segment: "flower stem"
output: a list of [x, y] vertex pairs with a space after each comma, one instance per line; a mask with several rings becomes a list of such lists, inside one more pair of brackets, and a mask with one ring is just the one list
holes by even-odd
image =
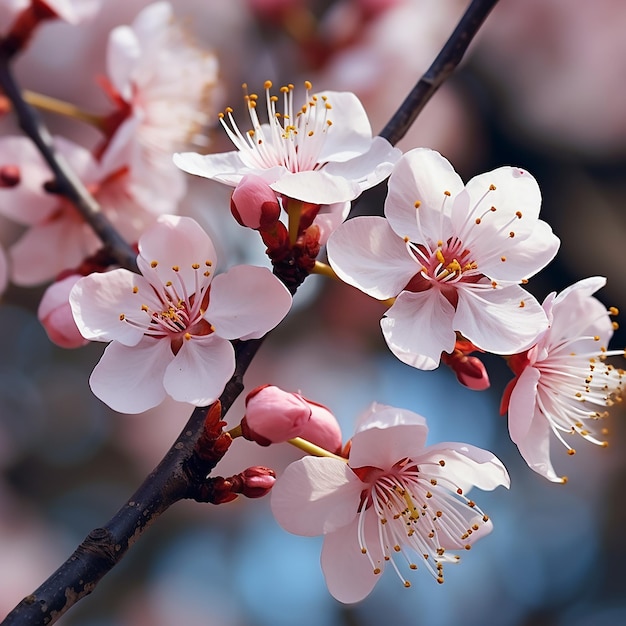
[[317, 261], [316, 261], [311, 273], [322, 275], [339, 281], [338, 277], [330, 265]]
[[101, 130], [103, 126], [103, 117], [89, 113], [68, 102], [25, 89], [22, 93], [23, 100], [36, 108], [79, 120], [89, 124]]
[[300, 221], [302, 206], [302, 202], [291, 198], [289, 198], [287, 202], [288, 223], [289, 239], [291, 245], [293, 246], [298, 238]]
[[287, 442], [313, 456], [333, 458], [347, 463], [348, 459], [332, 453], [306, 440], [299, 437], [291, 439]]

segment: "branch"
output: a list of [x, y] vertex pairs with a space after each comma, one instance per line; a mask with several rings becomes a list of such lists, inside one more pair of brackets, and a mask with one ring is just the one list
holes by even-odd
[[120, 266], [136, 272], [136, 251], [124, 240], [105, 215], [96, 201], [60, 154], [56, 151], [52, 137], [37, 111], [24, 101], [21, 90], [10, 69], [10, 56], [2, 46], [0, 46], [0, 87], [11, 102], [21, 129], [35, 144], [51, 169], [56, 181], [56, 189], [71, 201], [102, 242], [107, 250]]
[[422, 110], [444, 81], [450, 77], [462, 59], [471, 42], [498, 0], [473, 0], [444, 46], [428, 70], [420, 79], [380, 133], [380, 136], [388, 140], [392, 145], [396, 145], [404, 136]]

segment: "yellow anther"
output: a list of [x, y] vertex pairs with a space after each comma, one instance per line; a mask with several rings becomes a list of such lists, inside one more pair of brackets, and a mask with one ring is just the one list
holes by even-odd
[[436, 257], [438, 261], [442, 264], [445, 263], [445, 259], [440, 249], [438, 248], [436, 251]]
[[125, 316], [123, 313], [119, 315], [119, 319], [120, 321], [124, 321], [125, 317]]
[[132, 291], [134, 294], [138, 293], [138, 287], [136, 286], [134, 286], [132, 290]]
[[201, 267], [200, 266], [198, 263], [193, 263], [192, 265], [192, 269], [197, 270]]
[[312, 89], [312, 84], [310, 81], [306, 80], [304, 82], [305, 89], [310, 90]]
[[492, 184], [490, 184], [489, 189], [491, 191], [492, 191], [496, 190], [496, 186]]
[[501, 259], [502, 262], [506, 262], [506, 257], [504, 256], [502, 256]]
[[184, 334], [184, 336], [185, 340], [189, 340], [193, 337], [192, 336], [191, 334], [187, 332], [187, 333]]
[[446, 195], [448, 197], [452, 196], [451, 195], [450, 191], [446, 190], [444, 191], [444, 195]]
[[510, 238], [514, 238], [515, 236], [515, 235], [514, 231], [510, 231], [509, 236]]
[[143, 304], [141, 306], [141, 310], [145, 312], [147, 312], [149, 311], [149, 307], [147, 305]]
[[617, 307], [613, 306], [612, 305], [609, 309], [609, 312], [610, 314], [615, 316], [619, 314], [619, 311]]
[[477, 218], [476, 217], [475, 222], [477, 225], [481, 223], [482, 219], [481, 221], [481, 218]]
[[415, 209], [416, 208], [419, 208], [421, 205], [421, 201], [417, 200], [416, 200], [414, 204]]
[[523, 300], [521, 300], [519, 306], [520, 308], [524, 308], [525, 306], [525, 301]]
[[153, 268], [153, 269], [157, 267], [158, 263], [156, 260], [152, 260], [150, 264], [151, 268]]
[[264, 83], [264, 89], [268, 90], [272, 88], [273, 84], [272, 81], [268, 80], [267, 79]]

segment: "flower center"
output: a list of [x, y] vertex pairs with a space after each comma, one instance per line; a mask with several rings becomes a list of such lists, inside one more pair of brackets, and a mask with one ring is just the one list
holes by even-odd
[[268, 124], [261, 124], [256, 110], [258, 101], [257, 94], [245, 94], [245, 100], [253, 127], [245, 133], [240, 132], [232, 114], [234, 110], [229, 107], [218, 117], [229, 137], [240, 153], [240, 157], [249, 168], [266, 169], [281, 165], [291, 172], [307, 171], [318, 169], [324, 164], [319, 162], [319, 156], [332, 123], [328, 116], [332, 107], [325, 96], [310, 95], [311, 82], [305, 81], [306, 95], [305, 103], [297, 111], [294, 107], [293, 100], [294, 84], [289, 84], [280, 88], [283, 98], [283, 113], [277, 111], [278, 96], [271, 94], [272, 82], [267, 80], [265, 84]]
[[[386, 472], [376, 468], [357, 468], [354, 472], [362, 480], [371, 484], [362, 494], [358, 523], [358, 540], [362, 553], [369, 558], [374, 574], [381, 573], [383, 563], [375, 561], [367, 544], [365, 525], [366, 515], [375, 515], [378, 523], [378, 548], [382, 553], [384, 561], [390, 563], [406, 588], [411, 585], [400, 572], [393, 556], [403, 554], [410, 570], [418, 569], [410, 557], [411, 553], [422, 556], [427, 568], [439, 583], [443, 583], [443, 562], [457, 563], [461, 557], [446, 553], [444, 546], [454, 545], [470, 550], [471, 537], [489, 520], [458, 488], [454, 494], [448, 490], [456, 487], [443, 479], [428, 478], [427, 467], [430, 463], [423, 463], [421, 469], [411, 459], [403, 459]], [[437, 466], [439, 470], [446, 465], [442, 459]]]
[[[143, 315], [128, 314], [124, 313], [120, 314], [120, 320], [142, 329], [145, 336], [157, 339], [170, 338], [172, 352], [176, 355], [186, 340], [211, 334], [215, 328], [203, 317], [209, 302], [210, 284], [210, 273], [211, 261], [207, 260], [204, 265], [206, 269], [202, 272], [200, 263], [191, 264], [194, 274], [194, 291], [190, 294], [180, 273], [180, 266], [171, 266], [173, 280], [161, 281], [156, 274], [156, 270], [159, 264], [155, 259], [150, 266], [155, 272], [149, 281], [159, 303], [158, 307], [143, 303], [138, 307]], [[136, 285], [132, 290], [134, 295], [140, 295], [140, 290]]]

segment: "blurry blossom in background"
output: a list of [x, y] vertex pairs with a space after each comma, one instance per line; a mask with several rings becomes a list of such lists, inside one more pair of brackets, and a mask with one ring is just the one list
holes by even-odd
[[[626, 442], [623, 411], [611, 410], [609, 448], [604, 450], [581, 441], [573, 458], [557, 448], [555, 467], [570, 478], [566, 486], [549, 484], [529, 470], [508, 438], [506, 419], [498, 415], [499, 395], [511, 376], [500, 358], [485, 359], [493, 382], [490, 392], [473, 392], [460, 386], [450, 371], [420, 372], [397, 361], [385, 347], [377, 324], [385, 308], [350, 288], [313, 276], [295, 299], [296, 309], [265, 344], [246, 377], [247, 390], [264, 383], [276, 384], [328, 406], [338, 417], [347, 440], [357, 416], [372, 400], [414, 410], [429, 420], [429, 442], [464, 441], [491, 450], [504, 461], [512, 477], [511, 491], [476, 492], [476, 499], [495, 523], [492, 534], [446, 570], [446, 584], [438, 586], [424, 570], [415, 573], [408, 591], [390, 571], [364, 603], [349, 607], [334, 601], [326, 590], [319, 564], [320, 539], [289, 536], [272, 520], [267, 501], [239, 501], [219, 507], [184, 502], [170, 509], [89, 596], [58, 622], [68, 626], [197, 626], [368, 625], [422, 621], [441, 626], [485, 624], [496, 616], [500, 625], [606, 626], [626, 619], [623, 527], [626, 515], [620, 488], [626, 469], [620, 449]], [[600, 274], [609, 277], [599, 299], [626, 312], [625, 280], [620, 271], [626, 222], [621, 204], [626, 173], [626, 142], [622, 72], [626, 4], [602, 0], [573, 10], [566, 0], [517, 2], [502, 0], [489, 18], [457, 75], [436, 95], [400, 147], [428, 146], [442, 151], [465, 179], [503, 164], [525, 167], [537, 178], [544, 196], [542, 215], [563, 241], [555, 263], [531, 281], [529, 288], [539, 299], [585, 276]], [[0, 616], [41, 583], [92, 529], [107, 521], [161, 458], [188, 418], [191, 409], [171, 402], [140, 416], [114, 415], [89, 392], [87, 379], [103, 347], [66, 351], [51, 345], [34, 314], [43, 290], [8, 287], [0, 311]], [[466, 5], [458, 0], [345, 0], [334, 2], [235, 0], [225, 3], [177, 0], [174, 10], [202, 45], [218, 54], [221, 80], [213, 114], [225, 106], [243, 107], [241, 82], [260, 90], [265, 79], [299, 84], [308, 78], [316, 89], [354, 89], [370, 114], [374, 133], [379, 131], [445, 41]], [[131, 22], [146, 0], [105, 0], [101, 16], [78, 28], [51, 23], [42, 28], [15, 68], [22, 85], [99, 111], [106, 106], [92, 79], [103, 70], [105, 41], [112, 26]], [[228, 210], [229, 193], [217, 185], [190, 177], [181, 213], [193, 215], [220, 244], [220, 270], [241, 262], [267, 264], [257, 234], [237, 226]], [[299, 454], [288, 446], [259, 447], [238, 439], [215, 472], [226, 476], [254, 464], [270, 465], [280, 471]], [[45, 115], [52, 130], [92, 147], [98, 134], [86, 125]], [[379, 212], [385, 191], [375, 190], [358, 200], [359, 213]], [[208, 151], [231, 149], [220, 129], [211, 129]], [[5, 248], [18, 236], [13, 227], [1, 222], [0, 238]], [[234, 426], [244, 414], [240, 398], [226, 418]], [[626, 334], [619, 328], [611, 345], [626, 345]], [[2, 133], [12, 132], [10, 114], [0, 120]]]

